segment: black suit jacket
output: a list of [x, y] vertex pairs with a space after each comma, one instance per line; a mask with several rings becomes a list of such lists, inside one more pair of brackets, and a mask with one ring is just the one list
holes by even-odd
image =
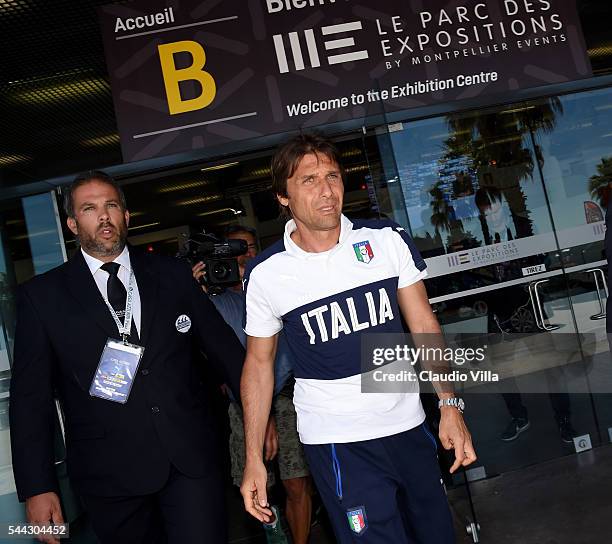
[[[19, 292], [14, 358], [11, 383], [10, 414], [12, 454], [15, 479], [20, 500], [46, 491], [57, 491], [53, 447], [54, 413], [53, 395], [56, 388], [65, 411], [68, 472], [74, 485], [81, 493], [103, 496], [131, 496], [155, 492], [165, 484], [171, 463], [181, 472], [192, 477], [200, 477], [217, 468], [214, 439], [200, 372], [194, 363], [194, 341], [206, 353], [209, 361], [224, 366], [227, 381], [234, 393], [238, 393], [244, 351], [237, 338], [193, 279], [188, 265], [175, 259], [150, 255], [130, 249], [130, 257], [141, 300], [141, 343], [145, 350], [128, 402], [121, 404], [90, 396], [88, 391], [106, 341], [109, 337], [118, 338], [117, 328], [80, 251], [69, 262], [24, 284]], [[187, 333], [178, 332], [174, 322], [183, 314], [190, 317], [193, 324]]]

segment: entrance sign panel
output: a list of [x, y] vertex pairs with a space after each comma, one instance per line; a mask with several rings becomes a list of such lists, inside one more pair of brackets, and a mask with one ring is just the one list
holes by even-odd
[[431, 278], [482, 267], [511, 261], [535, 255], [547, 253], [557, 249], [554, 233], [547, 233], [514, 240], [488, 246], [478, 247], [455, 253], [427, 258], [428, 276]]
[[101, 7], [99, 13], [124, 158], [131, 161], [304, 128], [463, 99], [510, 93], [522, 89], [590, 77], [592, 73], [573, 0], [504, 0], [462, 1], [432, 0], [419, 5], [399, 0], [379, 0], [374, 9], [369, 1], [226, 0], [222, 2], [139, 0], [131, 3]]

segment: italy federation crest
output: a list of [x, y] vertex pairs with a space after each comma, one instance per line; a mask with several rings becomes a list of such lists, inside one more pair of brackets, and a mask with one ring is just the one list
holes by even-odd
[[368, 264], [374, 257], [373, 251], [369, 241], [364, 241], [353, 244], [354, 250], [358, 261]]
[[367, 520], [365, 512], [365, 507], [361, 506], [352, 508], [347, 511], [347, 515], [350, 528], [356, 534], [360, 534], [364, 532], [367, 527]]

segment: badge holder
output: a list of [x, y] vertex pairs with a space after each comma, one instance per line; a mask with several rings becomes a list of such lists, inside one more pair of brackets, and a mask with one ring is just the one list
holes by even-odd
[[132, 304], [134, 285], [134, 275], [132, 270], [130, 276], [123, 324], [106, 298], [105, 302], [115, 322], [123, 340], [111, 339], [107, 340], [89, 390], [90, 395], [99, 398], [124, 404], [127, 402], [144, 352], [144, 347], [126, 342], [131, 329], [132, 319]]
[[127, 402], [144, 351], [144, 347], [113, 339], [108, 339], [103, 351], [93, 380], [89, 392], [91, 396], [124, 404]]

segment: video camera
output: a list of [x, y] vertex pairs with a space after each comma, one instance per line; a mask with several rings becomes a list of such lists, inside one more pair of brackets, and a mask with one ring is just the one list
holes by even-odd
[[241, 281], [239, 267], [236, 257], [245, 254], [248, 250], [248, 245], [245, 240], [235, 239], [222, 241], [212, 234], [198, 234], [187, 242], [186, 250], [182, 252], [181, 257], [186, 258], [192, 266], [201, 261], [205, 263], [206, 269], [203, 284], [212, 287], [228, 287], [237, 284]]

